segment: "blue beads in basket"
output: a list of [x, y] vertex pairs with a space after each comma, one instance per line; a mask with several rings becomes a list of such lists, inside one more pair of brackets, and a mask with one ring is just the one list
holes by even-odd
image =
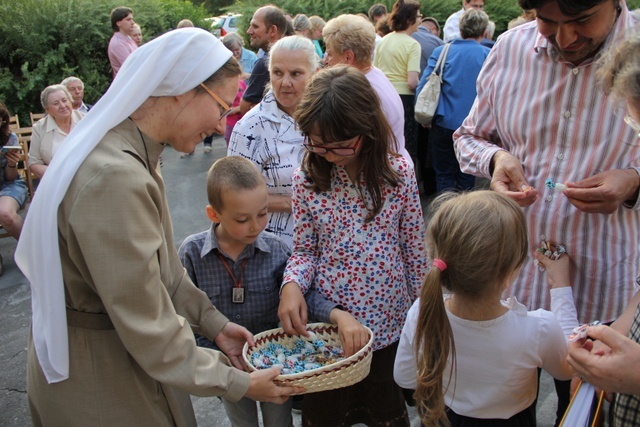
[[265, 347], [258, 349], [251, 353], [250, 359], [254, 367], [258, 369], [266, 369], [275, 366], [280, 366], [282, 374], [286, 375], [291, 374], [295, 374], [319, 368], [345, 359], [343, 348], [339, 346], [328, 345], [322, 340], [317, 338], [313, 332], [309, 332], [311, 340], [306, 340], [298, 337], [294, 342], [292, 347], [277, 343], [268, 343]]

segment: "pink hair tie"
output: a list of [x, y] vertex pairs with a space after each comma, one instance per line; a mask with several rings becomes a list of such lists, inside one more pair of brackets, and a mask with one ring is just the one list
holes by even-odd
[[442, 271], [446, 270], [447, 266], [447, 265], [442, 259], [436, 258], [433, 261], [433, 266], [435, 267], [442, 272]]

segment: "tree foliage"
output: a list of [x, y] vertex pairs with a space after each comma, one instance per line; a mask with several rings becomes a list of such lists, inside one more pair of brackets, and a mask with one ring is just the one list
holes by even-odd
[[210, 16], [203, 6], [194, 6], [191, 2], [180, 0], [130, 0], [123, 2], [115, 0], [0, 0], [0, 16], [4, 17], [0, 33], [0, 99], [4, 101], [12, 114], [19, 114], [21, 125], [29, 125], [29, 112], [42, 112], [42, 107], [39, 100], [40, 93], [46, 86], [57, 83], [71, 75], [79, 76], [85, 84], [85, 100], [92, 104], [106, 91], [111, 80], [111, 72], [107, 52], [107, 47], [112, 33], [109, 16], [112, 8], [125, 4], [134, 10], [134, 19], [141, 27], [145, 42], [173, 28], [183, 18], [191, 19], [198, 27], [209, 28], [204, 18]]
[[[255, 9], [267, 3], [275, 4], [293, 16], [298, 13], [321, 16], [326, 20], [344, 13], [366, 13], [372, 4], [379, 1], [391, 10], [393, 0], [276, 0], [269, 2], [259, 0], [193, 0], [196, 4], [183, 0], [45, 0], [0, 0], [0, 16], [4, 17], [0, 32], [0, 98], [6, 103], [12, 114], [19, 113], [21, 124], [29, 125], [29, 112], [42, 112], [39, 96], [42, 89], [71, 75], [79, 76], [85, 82], [85, 100], [93, 104], [109, 86], [111, 74], [106, 48], [112, 33], [108, 15], [114, 7], [125, 4], [134, 10], [134, 19], [141, 26], [145, 42], [175, 27], [180, 19], [190, 18], [198, 27], [210, 29], [204, 17], [229, 12], [243, 13], [239, 29], [243, 36]], [[516, 0], [488, 0], [485, 9], [496, 25], [496, 35], [505, 30], [509, 21], [522, 13]], [[421, 5], [422, 15], [435, 17], [443, 26], [447, 16], [461, 8], [461, 0], [422, 0]], [[640, 8], [640, 0], [631, 0], [627, 2], [630, 9]]]

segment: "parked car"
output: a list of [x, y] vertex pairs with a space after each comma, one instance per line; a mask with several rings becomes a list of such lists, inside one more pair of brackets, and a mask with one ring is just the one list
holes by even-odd
[[231, 32], [237, 32], [238, 29], [237, 26], [239, 19], [242, 15], [237, 13], [229, 13], [229, 14], [216, 17], [211, 20], [211, 32], [218, 38], [222, 37]]

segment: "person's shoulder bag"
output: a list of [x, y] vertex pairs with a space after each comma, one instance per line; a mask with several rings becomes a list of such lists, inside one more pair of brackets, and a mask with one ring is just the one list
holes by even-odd
[[449, 48], [452, 43], [446, 43], [440, 54], [437, 62], [432, 73], [429, 77], [426, 83], [418, 95], [414, 110], [415, 120], [422, 125], [430, 125], [436, 112], [441, 93], [441, 88], [445, 63]]

